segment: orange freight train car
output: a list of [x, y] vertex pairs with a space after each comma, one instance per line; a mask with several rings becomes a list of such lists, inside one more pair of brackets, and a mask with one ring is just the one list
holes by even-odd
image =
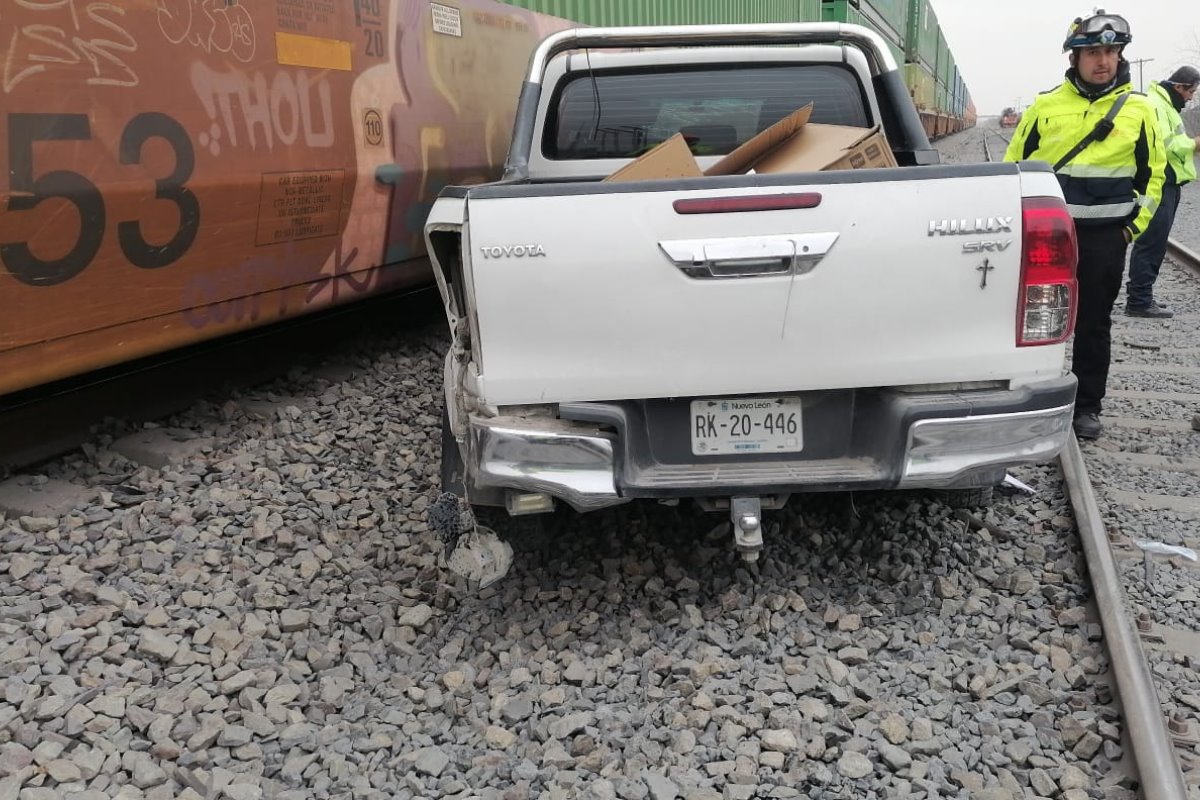
[[490, 0], [253, 0], [64, 0], [7, 4], [0, 20], [0, 303], [0, 394], [429, 280], [421, 230], [429, 205], [443, 185], [495, 179], [505, 156], [521, 75], [539, 38], [570, 23]]

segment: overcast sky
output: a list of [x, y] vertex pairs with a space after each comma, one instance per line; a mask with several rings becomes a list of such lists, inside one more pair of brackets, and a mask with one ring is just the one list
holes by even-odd
[[[931, 0], [980, 115], [996, 115], [1006, 106], [1028, 106], [1035, 95], [1061, 83], [1068, 59], [1060, 50], [1071, 20], [1097, 6], [1126, 17], [1132, 28], [1133, 42], [1126, 50], [1127, 59], [1155, 59], [1143, 65], [1146, 86], [1169, 75], [1181, 63], [1200, 63], [1200, 3], [1195, 0], [1125, 0], [1122, 4], [1064, 0]], [[1133, 88], [1139, 88], [1138, 66], [1133, 64]]]

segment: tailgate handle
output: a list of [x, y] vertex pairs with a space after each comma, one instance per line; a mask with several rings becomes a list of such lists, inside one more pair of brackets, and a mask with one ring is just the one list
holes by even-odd
[[745, 237], [698, 240], [680, 240], [659, 242], [659, 246], [673, 263], [689, 277], [700, 279], [722, 279], [804, 274], [811, 272], [829, 251], [839, 236], [838, 232], [789, 236]]
[[715, 242], [702, 247], [703, 259], [698, 263], [692, 265], [707, 269], [710, 277], [742, 277], [765, 275], [789, 274], [792, 270], [796, 254], [796, 244], [790, 240], [778, 241], [742, 240], [736, 243]]

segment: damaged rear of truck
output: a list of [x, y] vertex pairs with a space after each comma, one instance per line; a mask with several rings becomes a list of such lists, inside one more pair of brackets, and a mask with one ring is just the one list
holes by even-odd
[[[1041, 163], [942, 166], [926, 138], [891, 54], [875, 33], [851, 24], [575, 29], [546, 38], [531, 60], [503, 179], [488, 185], [447, 188], [433, 207], [425, 229], [453, 340], [446, 356], [442, 486], [472, 504], [520, 515], [547, 512], [562, 502], [584, 513], [637, 499], [690, 500], [730, 514], [738, 549], [752, 561], [762, 547], [762, 510], [778, 507], [796, 492], [933, 488], [982, 502], [1011, 466], [1054, 459], [1069, 437], [1076, 380], [1064, 367], [1064, 343], [1072, 331], [1076, 298], [1074, 229], [1054, 175]], [[730, 153], [808, 103], [816, 124], [883, 131], [895, 167], [704, 175]], [[692, 177], [604, 180], [679, 132], [690, 142], [700, 172]]]

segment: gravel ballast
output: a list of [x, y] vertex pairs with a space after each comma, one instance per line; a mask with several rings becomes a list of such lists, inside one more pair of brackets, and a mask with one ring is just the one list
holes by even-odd
[[[0, 570], [0, 636], [5, 694], [0, 707], [0, 771], [12, 787], [135, 797], [205, 796], [217, 785], [230, 797], [500, 797], [513, 791], [535, 797], [942, 796], [989, 789], [1019, 797], [1038, 776], [1057, 783], [1070, 767], [1094, 778], [1107, 773], [1120, 727], [1074, 710], [1098, 707], [1107, 689], [1066, 503], [1050, 468], [1020, 472], [1039, 497], [1006, 496], [985, 516], [998, 533], [973, 530], [949, 508], [924, 495], [818, 495], [775, 515], [757, 577], [738, 561], [721, 518], [691, 508], [639, 504], [581, 518], [563, 511], [517, 541], [511, 574], [479, 595], [437, 564], [443, 547], [427, 530], [423, 513], [437, 490], [441, 331], [364, 341], [346, 354], [353, 375], [332, 381], [304, 369], [267, 391], [197, 408], [165, 424], [212, 440], [202, 451], [163, 469], [134, 465], [109, 447], [123, 432], [116, 424], [84, 452], [46, 466], [41, 477], [87, 483], [98, 490], [97, 501], [58, 518], [7, 518]], [[1077, 749], [1077, 726], [1103, 740]]]

